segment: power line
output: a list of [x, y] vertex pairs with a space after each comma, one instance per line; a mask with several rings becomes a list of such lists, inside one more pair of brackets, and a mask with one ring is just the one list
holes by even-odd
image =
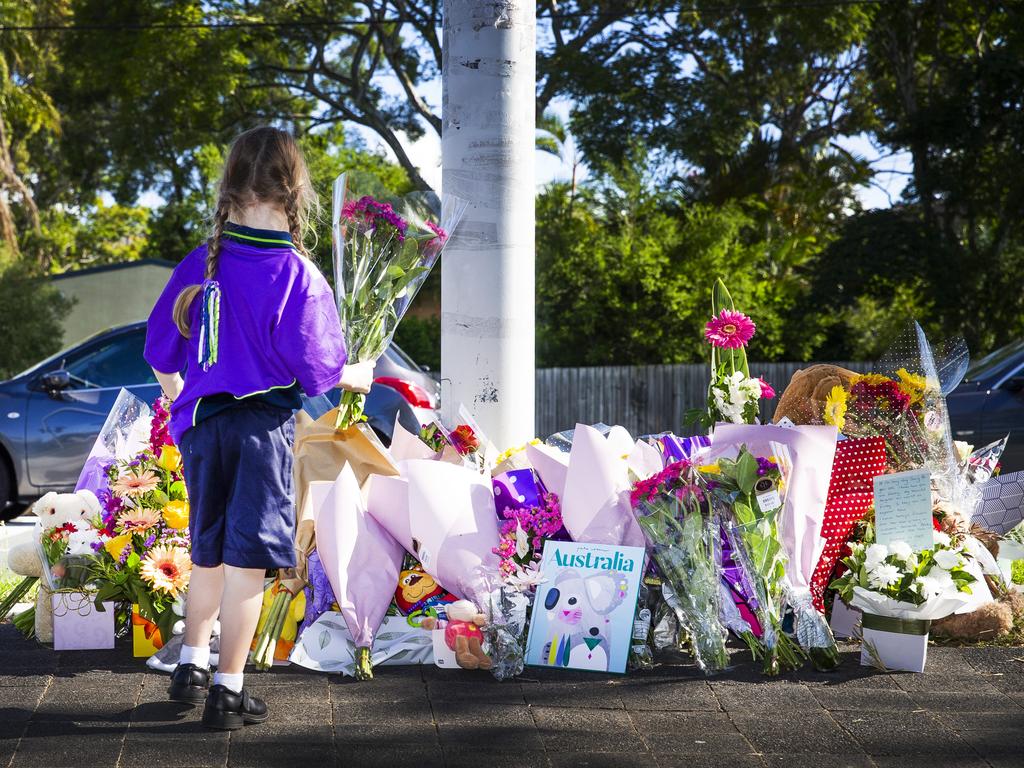
[[[240, 20], [181, 22], [34, 24], [0, 24], [0, 32], [47, 32], [131, 31], [207, 29], [214, 30], [284, 28], [341, 28], [363, 26], [379, 26], [423, 20], [408, 14], [378, 18], [370, 17], [335, 19], [304, 19], [273, 21], [254, 21]], [[693, 6], [672, 9], [672, 13], [730, 13], [754, 11], [790, 10], [888, 4], [896, 0], [791, 0], [787, 2], [771, 2]], [[559, 12], [543, 15], [538, 18], [563, 20], [608, 18], [621, 19], [632, 14], [620, 12]], [[634, 15], [647, 15], [641, 12]]]

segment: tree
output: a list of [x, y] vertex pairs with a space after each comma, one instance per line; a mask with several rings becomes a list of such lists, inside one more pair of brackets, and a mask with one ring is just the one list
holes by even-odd
[[905, 194], [909, 216], [916, 218], [923, 233], [926, 258], [918, 273], [944, 333], [964, 332], [972, 350], [984, 351], [1018, 338], [1024, 331], [1024, 126], [1024, 10], [1019, 3], [981, 3], [957, 0], [949, 2], [900, 3], [882, 6], [868, 42], [871, 90], [879, 138], [894, 149], [908, 152], [912, 160], [912, 177]]

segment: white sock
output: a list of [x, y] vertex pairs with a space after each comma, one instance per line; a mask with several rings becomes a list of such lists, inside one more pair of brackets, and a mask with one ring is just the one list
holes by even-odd
[[210, 649], [208, 645], [203, 647], [195, 647], [184, 644], [182, 644], [180, 653], [179, 664], [192, 664], [200, 668], [209, 669], [210, 663]]
[[244, 673], [231, 674], [218, 672], [214, 674], [213, 685], [221, 685], [238, 694], [242, 693]]

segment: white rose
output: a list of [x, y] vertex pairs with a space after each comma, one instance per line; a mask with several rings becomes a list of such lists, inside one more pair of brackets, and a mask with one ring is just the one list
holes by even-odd
[[902, 575], [900, 569], [893, 565], [886, 564], [882, 564], [877, 566], [874, 570], [870, 572], [868, 577], [870, 585], [876, 588], [881, 589], [889, 586], [899, 581]]
[[881, 564], [889, 554], [888, 548], [882, 544], [875, 543], [870, 545], [867, 549], [865, 563], [869, 569]]
[[906, 561], [913, 555], [913, 550], [905, 541], [895, 541], [889, 544], [889, 548], [890, 552], [901, 560]]
[[961, 463], [965, 462], [974, 450], [974, 446], [963, 441], [954, 441], [953, 445], [959, 460]]
[[962, 561], [960, 554], [952, 550], [938, 550], [934, 552], [933, 559], [940, 567], [948, 571], [961, 565]]
[[949, 535], [943, 532], [939, 531], [933, 531], [933, 541], [934, 545], [949, 546], [951, 541]]

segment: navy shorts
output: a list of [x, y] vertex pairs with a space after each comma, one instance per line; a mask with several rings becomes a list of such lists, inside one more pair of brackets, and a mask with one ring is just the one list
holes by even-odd
[[273, 569], [296, 566], [293, 470], [294, 416], [291, 411], [258, 404], [246, 404], [216, 413], [185, 432], [181, 441], [184, 474], [190, 502], [191, 559], [196, 566], [214, 567], [223, 564], [243, 568]]

